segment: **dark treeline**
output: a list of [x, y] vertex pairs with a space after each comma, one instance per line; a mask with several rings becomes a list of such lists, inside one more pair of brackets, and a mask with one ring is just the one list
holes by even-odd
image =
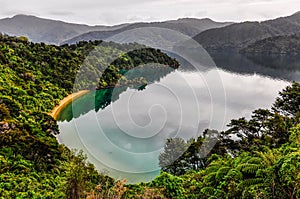
[[284, 35], [272, 37], [257, 41], [252, 44], [241, 50], [242, 53], [257, 54], [264, 54], [283, 55], [281, 54], [288, 55], [299, 55], [300, 49], [300, 34], [293, 34], [291, 35]]

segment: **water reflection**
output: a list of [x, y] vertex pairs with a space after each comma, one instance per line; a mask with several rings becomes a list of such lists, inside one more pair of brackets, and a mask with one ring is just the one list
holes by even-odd
[[225, 52], [211, 52], [209, 53], [218, 67], [228, 71], [237, 73], [242, 74], [255, 74], [255, 73], [277, 79], [283, 79], [289, 81], [300, 81], [300, 56], [277, 55], [255, 54], [251, 54], [243, 55], [237, 52], [233, 51], [229, 51]]
[[[274, 61], [278, 66], [268, 59], [247, 58], [237, 53], [207, 53], [198, 43], [183, 35], [164, 29], [143, 29], [131, 30], [128, 34], [116, 35], [111, 39], [119, 43], [126, 42], [136, 42], [159, 49], [179, 59], [181, 66], [180, 70], [152, 73], [148, 73], [147, 84], [130, 87], [119, 87], [112, 89], [105, 89], [92, 92], [76, 100], [61, 112], [59, 126], [61, 134], [57, 136], [59, 141], [71, 148], [83, 149], [89, 160], [100, 170], [108, 170], [111, 176], [126, 178], [131, 182], [149, 181], [159, 174], [158, 157], [168, 137], [181, 137], [185, 139], [196, 137], [203, 132], [206, 128], [220, 130], [224, 130], [231, 119], [241, 117], [250, 117], [251, 112], [258, 108], [269, 108], [280, 90], [287, 86], [289, 81], [294, 80], [299, 81], [298, 62], [291, 64], [291, 68], [280, 65], [289, 64], [282, 61]], [[165, 43], [166, 39], [147, 40], [144, 36], [148, 33], [165, 32], [166, 38], [171, 38]], [[129, 78], [133, 75], [143, 76], [143, 70], [133, 69], [131, 73], [123, 73]], [[78, 79], [79, 84], [85, 85], [87, 76], [84, 72]]]
[[[288, 82], [257, 75], [242, 75], [221, 70], [216, 69], [205, 72], [177, 71], [169, 73], [158, 81], [146, 86], [144, 90], [129, 88], [117, 90], [104, 90], [100, 91], [103, 100], [106, 92], [111, 96], [119, 96], [99, 110], [92, 109], [85, 114], [73, 119], [69, 122], [65, 121], [59, 123], [60, 131], [59, 140], [71, 148], [83, 148], [88, 155], [90, 161], [95, 164], [97, 168], [108, 170], [113, 177], [126, 177], [129, 182], [149, 181], [159, 173], [158, 156], [165, 143], [166, 138], [178, 136], [187, 139], [197, 136], [207, 128], [221, 130], [225, 129], [230, 119], [240, 117], [250, 117], [251, 112], [257, 108], [269, 108], [277, 95], [278, 91], [284, 88]], [[221, 76], [226, 95], [226, 106], [224, 107], [224, 96], [221, 91], [212, 98], [210, 90], [218, 90], [218, 84], [214, 84], [216, 72]], [[75, 107], [87, 107], [93, 103], [96, 93], [92, 92], [78, 101]], [[174, 92], [179, 100], [174, 97]], [[187, 90], [187, 84], [191, 89]], [[226, 108], [226, 114], [222, 111]]]
[[142, 84], [139, 82], [127, 85], [119, 86], [111, 88], [96, 90], [89, 93], [78, 99], [73, 102], [69, 106], [65, 107], [63, 111], [61, 111], [56, 120], [62, 121], [67, 120], [65, 121], [70, 121], [74, 118], [76, 118], [84, 114], [85, 114], [91, 110], [97, 110], [103, 109], [109, 105], [113, 102], [119, 99], [119, 95], [127, 90], [127, 88], [133, 88], [131, 89], [141, 90], [145, 89], [147, 85], [159, 80], [164, 77], [171, 72], [176, 69], [170, 67], [158, 64], [152, 65], [154, 64], [146, 64], [142, 67], [137, 67], [133, 69], [129, 70], [122, 70], [121, 73], [128, 81], [137, 79], [142, 77], [146, 81]]

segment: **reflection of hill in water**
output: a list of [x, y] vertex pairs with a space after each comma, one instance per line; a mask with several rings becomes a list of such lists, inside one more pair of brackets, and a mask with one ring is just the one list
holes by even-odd
[[[235, 73], [242, 74], [258, 74], [276, 79], [280, 79], [290, 81], [300, 81], [300, 56], [274, 55], [262, 55], [264, 54], [256, 55], [243, 55], [237, 52], [233, 51], [222, 52], [210, 52], [209, 55], [213, 61], [208, 62], [207, 56], [201, 56], [196, 59], [193, 59], [194, 63], [191, 63], [184, 58], [178, 55], [166, 52], [169, 56], [176, 58], [181, 65], [179, 69], [183, 71], [197, 71], [206, 72], [217, 67], [224, 70]], [[198, 65], [199, 66], [195, 66], [195, 60]], [[203, 59], [200, 63], [200, 59]]]
[[58, 121], [70, 121], [74, 118], [78, 118], [78, 117], [87, 113], [90, 111], [95, 110], [96, 112], [107, 107], [113, 102], [119, 99], [119, 96], [129, 88], [139, 90], [145, 89], [148, 85], [160, 80], [160, 79], [164, 77], [168, 74], [175, 70], [175, 69], [167, 66], [163, 67], [162, 66], [156, 67], [147, 66], [143, 68], [136, 68], [123, 73], [128, 80], [133, 79], [140, 77], [144, 78], [146, 81], [145, 85], [140, 83], [127, 85], [125, 86], [121, 86], [113, 88], [103, 89], [92, 91], [79, 98], [74, 100], [74, 101], [64, 108], [58, 116]]
[[[300, 56], [285, 56], [263, 55], [249, 55], [245, 56], [235, 52], [211, 52], [210, 55], [218, 68], [231, 72], [241, 74], [258, 74], [276, 79], [280, 79], [290, 81], [300, 81]], [[103, 109], [120, 98], [118, 97], [129, 88], [140, 90], [140, 89], [144, 89], [150, 84], [161, 79], [174, 70], [169, 67], [164, 67], [154, 68], [148, 67], [150, 68], [137, 68], [124, 74], [129, 79], [133, 79], [137, 77], [143, 77], [147, 80], [147, 84], [140, 84], [124, 86], [115, 88], [103, 89], [91, 92], [77, 99], [71, 104], [64, 109], [58, 119], [62, 121], [66, 120], [69, 121], [92, 110], [98, 111], [98, 110]], [[177, 55], [167, 52], [171, 56], [176, 58], [181, 63], [180, 70], [187, 71], [196, 71], [196, 68], [188, 61]], [[206, 72], [216, 67], [209, 62], [205, 63], [200, 63], [201, 67], [197, 66], [197, 71]]]
[[240, 54], [236, 52], [211, 52], [210, 55], [218, 67], [225, 70], [236, 73], [243, 74], [259, 74], [264, 76], [268, 76], [272, 78], [285, 80], [290, 81], [300, 81], [300, 56], [296, 56], [262, 55], [249, 55], [245, 56]]

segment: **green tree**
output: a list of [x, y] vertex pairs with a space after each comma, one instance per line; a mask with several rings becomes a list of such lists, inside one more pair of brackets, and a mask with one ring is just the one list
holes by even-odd
[[184, 173], [185, 171], [185, 162], [181, 160], [180, 156], [181, 157], [187, 149], [187, 143], [181, 138], [178, 137], [174, 138], [168, 138], [163, 151], [160, 155], [159, 158], [159, 164], [162, 170], [166, 172], [168, 172], [174, 175], [180, 175]]
[[273, 110], [274, 110], [287, 116], [297, 116], [295, 115], [299, 114], [300, 108], [300, 84], [297, 82], [293, 82], [291, 86], [287, 86], [283, 91], [279, 92], [279, 97], [277, 97], [275, 102], [273, 105]]
[[85, 154], [84, 156], [82, 149], [77, 154], [76, 150], [70, 151], [66, 149], [65, 148], [64, 155], [68, 161], [65, 162], [66, 174], [66, 180], [65, 191], [67, 198], [74, 199], [78, 199], [84, 197], [85, 193], [84, 192], [89, 190], [93, 188], [98, 182], [99, 180], [99, 176], [92, 165], [87, 162], [87, 158]]
[[171, 199], [180, 199], [184, 198], [185, 192], [185, 191], [183, 187], [183, 183], [184, 183], [183, 179], [177, 176], [174, 176], [168, 173], [162, 172], [159, 176], [154, 179], [149, 185], [151, 187], [162, 188], [164, 196]]

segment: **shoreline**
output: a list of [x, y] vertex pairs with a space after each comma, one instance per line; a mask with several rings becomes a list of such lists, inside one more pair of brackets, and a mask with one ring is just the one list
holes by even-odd
[[90, 90], [84, 90], [74, 93], [71, 94], [62, 99], [59, 103], [52, 111], [49, 115], [55, 119], [56, 121], [58, 114], [59, 116], [60, 111], [64, 108], [74, 100], [80, 97], [85, 94], [90, 92]]

